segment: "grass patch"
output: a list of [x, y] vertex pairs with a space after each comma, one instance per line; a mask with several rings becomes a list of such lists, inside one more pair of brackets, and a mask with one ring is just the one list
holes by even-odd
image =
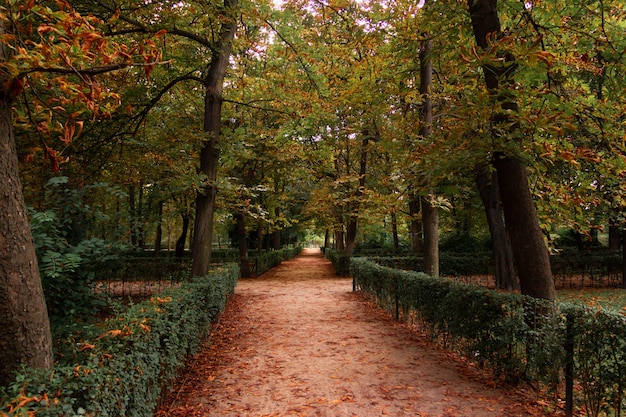
[[561, 290], [557, 291], [557, 298], [559, 302], [578, 303], [593, 307], [602, 308], [626, 314], [626, 290], [620, 289], [586, 288], [584, 289]]

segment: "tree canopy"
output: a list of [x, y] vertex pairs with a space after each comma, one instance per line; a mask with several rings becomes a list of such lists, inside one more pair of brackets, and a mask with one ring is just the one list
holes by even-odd
[[[42, 0], [5, 2], [0, 8], [0, 85], [5, 121], [1, 126], [7, 155], [13, 147], [22, 180], [9, 192], [24, 212], [23, 204], [45, 210], [44, 194], [50, 177], [67, 176], [67, 187], [81, 189], [90, 184], [105, 183], [125, 191], [112, 198], [102, 193], [83, 197], [105, 213], [87, 234], [128, 243], [135, 248], [174, 246], [158, 232], [166, 224], [182, 250], [189, 239], [196, 276], [207, 272], [213, 244], [222, 244], [238, 222], [248, 234], [256, 233], [259, 248], [268, 236], [283, 237], [300, 228], [331, 233], [338, 248], [353, 251], [355, 243], [393, 235], [395, 246], [429, 236], [418, 224], [435, 210], [441, 234], [487, 230], [475, 178], [482, 176], [491, 187], [514, 176], [502, 161], [513, 161], [516, 174], [527, 175], [526, 187], [537, 228], [538, 247], [553, 249], [552, 233], [562, 226], [582, 232], [624, 223], [626, 162], [625, 7], [618, 0], [575, 0], [566, 4], [541, 1], [489, 1], [495, 13], [492, 27], [478, 20], [478, 1], [333, 0], [235, 1]], [[26, 219], [0, 234], [30, 238]], [[508, 231], [519, 222], [503, 200]], [[424, 65], [431, 65], [432, 82], [424, 88]], [[15, 183], [16, 173], [6, 171], [0, 181]], [[508, 186], [496, 198], [522, 191]], [[14, 218], [0, 213], [0, 222], [7, 224]], [[12, 254], [6, 251], [0, 261], [6, 265]], [[32, 283], [40, 279], [32, 270]]]

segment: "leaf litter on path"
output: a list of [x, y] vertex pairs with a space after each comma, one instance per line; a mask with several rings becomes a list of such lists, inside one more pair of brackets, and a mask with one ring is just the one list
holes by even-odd
[[189, 362], [184, 374], [176, 383], [173, 391], [156, 413], [156, 417], [211, 416], [351, 416], [492, 417], [551, 416], [542, 401], [527, 390], [511, 387], [496, 387], [494, 381], [467, 362], [441, 349], [405, 326], [395, 322], [383, 311], [352, 290], [351, 279], [335, 277], [331, 264], [316, 250], [309, 249], [259, 278], [240, 280], [235, 292], [206, 344]]

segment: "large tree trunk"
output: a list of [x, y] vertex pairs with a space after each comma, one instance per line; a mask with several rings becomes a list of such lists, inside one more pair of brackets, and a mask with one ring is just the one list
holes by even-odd
[[424, 244], [423, 253], [424, 271], [425, 273], [434, 277], [439, 277], [439, 264], [438, 233], [439, 220], [437, 208], [433, 206], [429, 198], [427, 197], [422, 197], [422, 221], [424, 229]]
[[237, 24], [235, 13], [238, 6], [238, 0], [224, 0], [225, 15], [219, 40], [215, 48], [205, 81], [205, 97], [204, 124], [203, 128], [208, 138], [203, 142], [200, 154], [200, 172], [206, 176], [207, 185], [199, 192], [196, 198], [196, 214], [192, 246], [192, 276], [202, 276], [208, 272], [211, 256], [213, 233], [213, 221], [215, 208], [217, 171], [220, 153], [219, 146], [221, 127], [222, 97], [224, 78], [228, 65]]
[[[433, 206], [431, 196], [422, 196], [421, 201], [423, 230], [424, 234], [424, 246], [423, 250], [424, 258], [424, 272], [434, 277], [439, 277], [439, 251], [438, 244], [439, 238], [438, 231], [439, 221], [437, 208]], [[431, 56], [432, 43], [428, 38], [421, 43], [419, 56], [420, 64], [420, 85], [419, 90], [423, 97], [420, 110], [422, 125], [419, 132], [422, 139], [426, 139], [431, 135], [433, 118], [433, 113], [431, 92], [432, 88], [432, 74], [433, 70]], [[427, 177], [423, 179], [429, 188], [430, 186], [430, 178]]]
[[549, 256], [544, 239], [544, 236], [538, 224], [536, 211], [529, 188], [526, 167], [518, 160], [507, 157], [501, 157], [494, 161], [498, 174], [498, 180], [503, 208], [514, 256], [520, 279], [520, 288], [522, 293], [533, 297], [554, 300], [555, 296], [554, 282], [552, 277]]
[[[510, 237], [515, 260], [518, 270], [521, 292], [532, 297], [555, 300], [555, 292], [548, 253], [538, 221], [528, 182], [526, 166], [517, 158], [499, 153], [495, 155], [493, 162], [498, 174], [498, 180], [506, 225]], [[503, 57], [506, 63], [488, 64], [483, 66], [486, 86], [503, 109], [492, 118], [492, 124], [503, 131], [493, 135], [504, 135], [515, 129], [515, 125], [507, 132], [505, 126], [510, 123], [508, 112], [515, 112], [519, 109], [512, 98], [500, 93], [499, 88], [501, 82], [508, 83], [515, 68], [514, 57], [507, 55]], [[500, 25], [497, 8], [497, 0], [468, 0], [469, 10], [476, 41], [479, 47], [486, 50], [490, 48], [488, 39], [500, 33]]]
[[[18, 171], [18, 162], [12, 124], [10, 100], [0, 99], [0, 386], [5, 386], [14, 379], [14, 372], [20, 369], [21, 365], [38, 368], [50, 368], [53, 364], [50, 325], [28, 218]], [[5, 92], [0, 91], [0, 97]]]
[[510, 240], [505, 226], [497, 178], [497, 174], [494, 170], [490, 176], [487, 168], [479, 168], [476, 174], [475, 179], [484, 208], [492, 242], [496, 283], [497, 288], [509, 290], [519, 290], [519, 283], [517, 279]]

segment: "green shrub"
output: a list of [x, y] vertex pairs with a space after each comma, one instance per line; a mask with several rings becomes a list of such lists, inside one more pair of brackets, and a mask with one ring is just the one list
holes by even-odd
[[51, 208], [42, 212], [30, 211], [31, 225], [45, 297], [51, 320], [58, 327], [71, 326], [75, 322], [94, 315], [105, 303], [95, 290], [97, 282], [96, 272], [103, 266], [114, 262], [126, 246], [87, 236], [87, 230], [90, 226], [90, 219], [104, 216], [83, 203], [83, 195], [88, 188], [106, 188], [101, 183], [79, 191], [66, 187], [67, 177], [55, 177], [48, 182], [45, 201]]
[[609, 415], [619, 415], [626, 410], [626, 317], [618, 313], [590, 308], [578, 305], [567, 304], [562, 307], [562, 315], [567, 318], [568, 325], [573, 336], [571, 353], [574, 359], [575, 378], [581, 386], [578, 399], [583, 405], [588, 416]]
[[365, 292], [382, 307], [398, 318], [401, 311], [408, 317], [416, 317], [418, 326], [428, 331], [433, 338], [452, 348], [465, 354], [469, 359], [492, 369], [495, 375], [509, 381], [530, 380], [539, 381], [557, 390], [562, 388], [563, 371], [569, 356], [574, 362], [574, 380], [580, 385], [580, 391], [574, 390], [570, 392], [585, 409], [586, 415], [593, 416], [607, 415], [620, 416], [626, 409], [626, 318], [621, 314], [569, 304], [554, 305], [546, 301], [509, 293], [505, 294], [474, 286], [458, 283], [448, 279], [437, 279], [418, 272], [397, 270], [380, 265], [365, 258], [352, 258], [351, 269], [355, 288]]
[[121, 316], [107, 320], [96, 338], [83, 339], [73, 345], [72, 362], [60, 362], [53, 372], [25, 370], [2, 395], [2, 410], [13, 415], [24, 415], [28, 412], [36, 412], [37, 416], [147, 416], [152, 414], [162, 393], [167, 390], [182, 367], [186, 356], [196, 351], [204, 337], [208, 334], [209, 327], [223, 309], [229, 295], [233, 293], [239, 272], [237, 265], [227, 265], [212, 271], [208, 276], [183, 284], [180, 288], [168, 290], [146, 301], [133, 306]]
[[343, 277], [349, 276], [350, 272], [350, 257], [345, 254], [333, 249], [326, 248], [325, 253], [325, 257], [331, 261], [334, 267], [336, 275]]

